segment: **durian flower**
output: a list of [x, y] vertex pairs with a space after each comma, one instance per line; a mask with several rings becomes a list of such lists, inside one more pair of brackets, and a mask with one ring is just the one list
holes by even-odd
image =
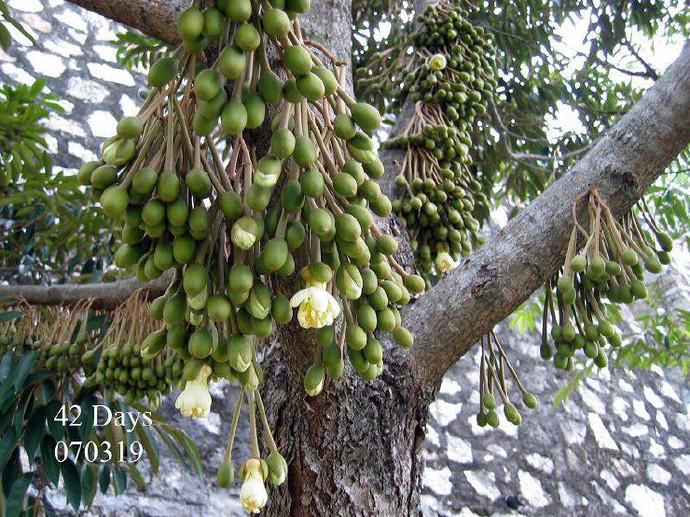
[[240, 500], [242, 505], [245, 510], [251, 513], [259, 513], [262, 508], [267, 504], [268, 496], [264, 483], [263, 470], [259, 459], [253, 458], [246, 461], [244, 467], [245, 474], [244, 481], [240, 490]]
[[435, 261], [436, 267], [440, 272], [444, 273], [457, 267], [458, 262], [454, 261], [450, 255], [446, 251], [442, 251], [437, 254]]
[[431, 69], [439, 71], [445, 69], [447, 62], [446, 57], [442, 54], [439, 53], [432, 56], [429, 62]]
[[174, 406], [180, 410], [181, 414], [186, 417], [199, 418], [206, 417], [210, 411], [212, 399], [208, 387], [208, 378], [212, 372], [211, 367], [204, 364], [195, 379], [186, 382], [185, 389], [178, 397]]
[[313, 283], [293, 295], [290, 301], [290, 305], [294, 308], [299, 306], [298, 315], [298, 321], [301, 326], [306, 329], [311, 328], [321, 328], [331, 324], [340, 315], [340, 308], [337, 301], [326, 289], [326, 285], [322, 283]]

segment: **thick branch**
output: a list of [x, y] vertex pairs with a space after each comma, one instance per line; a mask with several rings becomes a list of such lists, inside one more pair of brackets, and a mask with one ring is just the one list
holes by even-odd
[[[690, 42], [686, 42], [679, 58], [632, 109], [566, 174], [509, 223], [489, 242], [466, 258], [463, 263], [405, 313], [404, 322], [414, 334], [417, 344], [407, 358], [418, 382], [435, 382], [486, 333], [511, 313], [549, 278], [562, 264], [572, 223], [571, 203], [590, 186], [594, 185], [614, 212], [619, 215], [629, 209], [652, 183], [690, 142]], [[586, 220], [584, 209], [581, 215]]]
[[85, 300], [94, 300], [93, 308], [112, 309], [125, 301], [136, 291], [142, 289], [147, 289], [150, 296], [158, 296], [164, 292], [171, 280], [171, 274], [166, 274], [151, 282], [143, 283], [134, 278], [108, 283], [80, 284], [66, 284], [49, 286], [43, 285], [0, 285], [0, 297], [6, 297], [17, 300], [22, 299], [32, 304], [39, 305], [72, 305]]
[[136, 29], [147, 35], [155, 37], [169, 43], [175, 43], [179, 41], [179, 37], [176, 32], [176, 22], [179, 14], [191, 4], [191, 0], [68, 0], [72, 3], [116, 21], [127, 25]]

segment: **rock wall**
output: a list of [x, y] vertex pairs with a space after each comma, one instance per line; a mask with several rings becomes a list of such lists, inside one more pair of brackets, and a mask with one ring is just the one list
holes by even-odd
[[[538, 334], [520, 335], [503, 325], [497, 331], [515, 366], [523, 373], [525, 385], [541, 400], [538, 409], [523, 416], [523, 424], [518, 428], [504, 422], [498, 430], [480, 429], [475, 422], [478, 400], [477, 350], [454, 367], [443, 382], [437, 402], [433, 403], [424, 454], [426, 463], [422, 501], [425, 515], [639, 515], [646, 517], [683, 516], [690, 514], [690, 388], [679, 369], [634, 372], [608, 367], [587, 379], [564, 407], [551, 408], [555, 393], [571, 378], [538, 359]], [[9, 0], [9, 7], [40, 41], [39, 49], [16, 43], [7, 55], [0, 50], [0, 82], [17, 83], [45, 76], [51, 91], [61, 99], [67, 113], [50, 117], [48, 142], [59, 166], [76, 169], [82, 161], [95, 159], [97, 146], [115, 131], [116, 121], [125, 114], [134, 114], [144, 81], [141, 73], [131, 73], [117, 66], [114, 49], [108, 45], [120, 26], [61, 0]], [[179, 418], [170, 399], [165, 402], [163, 411], [190, 434], [202, 452], [207, 472], [199, 478], [182, 469], [169, 454], [164, 456], [159, 476], [151, 478], [148, 490], [142, 493], [131, 487], [125, 497], [99, 496], [89, 515], [118, 516], [226, 516], [243, 514], [237, 498], [237, 487], [226, 492], [215, 487], [215, 469], [219, 463], [238, 389], [227, 383], [214, 388], [213, 410], [208, 418], [195, 422]], [[688, 281], [678, 273], [669, 273], [663, 280], [673, 286], [672, 305], [690, 308]], [[62, 493], [56, 492], [50, 498], [58, 514], [70, 515]], [[240, 458], [248, 455], [247, 430], [239, 436]]]

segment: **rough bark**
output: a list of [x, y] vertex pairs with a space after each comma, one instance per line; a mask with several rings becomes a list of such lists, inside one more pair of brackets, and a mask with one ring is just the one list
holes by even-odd
[[177, 43], [180, 39], [176, 32], [176, 21], [179, 14], [191, 4], [191, 0], [68, 0], [72, 3], [139, 30], [144, 33], [162, 40], [168, 43]]
[[366, 382], [359, 379], [347, 368], [344, 378], [336, 382], [329, 382], [320, 396], [312, 398], [305, 394], [302, 382], [302, 373], [290, 365], [290, 358], [285, 356], [290, 344], [286, 343], [264, 360], [265, 367], [272, 373], [265, 378], [262, 389], [279, 447], [285, 453], [289, 466], [288, 483], [272, 494], [266, 515], [319, 516], [327, 515], [340, 516], [371, 515], [398, 517], [419, 514], [419, 493], [421, 474], [418, 453], [423, 442], [429, 402], [434, 397], [432, 392], [421, 393], [412, 384], [408, 375], [398, 365], [387, 362], [385, 373], [376, 381]]
[[[640, 198], [648, 187], [690, 142], [690, 42], [687, 42], [677, 60], [631, 110], [563, 177], [543, 193], [485, 245], [471, 254], [451, 273], [404, 314], [405, 323], [415, 335], [417, 343], [407, 361], [421, 383], [438, 381], [453, 364], [469, 350], [478, 339], [511, 313], [562, 265], [572, 224], [571, 204], [591, 185], [595, 186], [615, 214], [623, 214]], [[578, 216], [587, 221], [583, 205]]]

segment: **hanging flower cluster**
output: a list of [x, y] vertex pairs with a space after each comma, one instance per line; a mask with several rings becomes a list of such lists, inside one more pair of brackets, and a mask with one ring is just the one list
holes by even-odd
[[395, 84], [400, 86], [394, 94], [396, 108], [407, 100], [414, 102], [414, 111], [410, 121], [397, 135], [385, 142], [385, 147], [405, 149], [396, 181], [400, 194], [392, 207], [410, 233], [412, 247], [421, 270], [428, 274], [442, 274], [456, 265], [459, 257], [468, 254], [479, 239], [476, 234], [481, 224], [475, 215], [480, 207], [485, 214], [487, 199], [478, 180], [471, 153], [478, 118], [484, 114], [497, 84], [493, 71], [492, 44], [483, 28], [472, 23], [468, 17], [473, 7], [460, 0], [440, 0], [426, 8], [418, 18], [415, 32], [410, 38], [411, 54], [406, 45], [397, 45], [374, 56], [368, 70], [363, 70], [357, 84], [371, 99], [380, 94], [380, 85]]
[[[227, 0], [208, 5], [198, 2], [181, 14], [176, 28], [183, 41], [173, 54], [156, 61], [149, 72], [150, 93], [137, 116], [120, 120], [116, 135], [104, 143], [102, 160], [85, 164], [77, 175], [108, 215], [122, 222], [121, 244], [114, 257], [118, 267], [132, 268], [143, 282], [170, 272], [172, 280], [165, 294], [151, 303], [150, 316], [162, 325], [132, 346], [149, 362], [164, 354], [164, 369], [178, 368], [174, 378], [184, 390], [175, 404], [186, 417], [205, 417], [210, 409], [209, 383], [222, 377], [240, 383], [254, 415], [255, 403], [264, 417], [257, 389], [264, 375], [259, 361], [262, 342], [279, 325], [289, 324], [297, 310], [297, 325], [315, 332], [314, 362], [303, 379], [306, 392], [315, 397], [323, 388], [327, 379], [342, 376], [345, 354], [361, 379], [375, 379], [383, 370], [383, 350], [374, 332], [390, 332], [402, 347], [412, 346], [412, 336], [401, 324], [399, 308], [426, 287], [422, 277], [408, 274], [394, 258], [398, 245], [393, 237], [380, 233], [373, 218], [390, 216], [393, 207], [376, 181], [384, 172], [370, 134], [382, 123], [378, 111], [369, 104], [354, 101], [343, 88], [346, 69], [326, 48], [302, 37], [298, 16], [309, 8], [309, 0], [269, 1]], [[252, 512], [266, 504], [263, 482], [283, 483], [287, 469], [270, 439], [271, 456], [262, 460], [257, 446], [241, 470], [243, 505]], [[223, 482], [231, 478], [232, 466], [221, 466]], [[203, 52], [212, 45], [220, 53]]]

